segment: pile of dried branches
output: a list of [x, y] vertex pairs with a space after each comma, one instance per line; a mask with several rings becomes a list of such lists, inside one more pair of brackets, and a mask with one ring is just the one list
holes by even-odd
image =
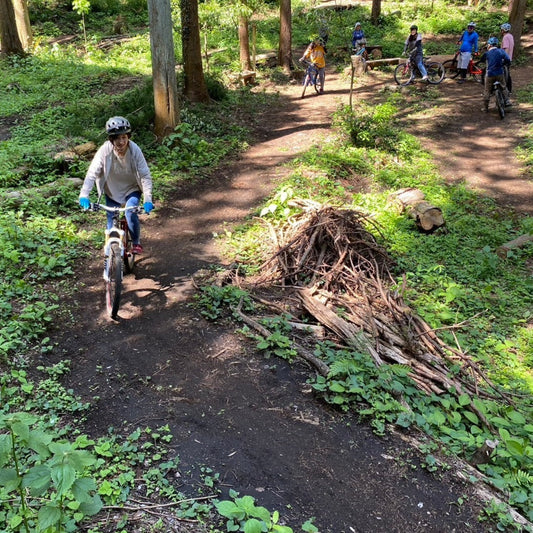
[[[346, 210], [299, 201], [304, 211], [283, 227], [275, 230], [271, 228], [275, 251], [265, 264], [261, 274], [254, 282], [256, 288], [277, 283], [294, 290], [301, 306], [321, 324], [348, 345], [371, 354], [376, 364], [390, 363], [408, 365], [412, 370], [410, 375], [420, 388], [428, 393], [452, 392], [485, 395], [478, 387], [480, 380], [492, 385], [480, 368], [463, 352], [458, 343], [454, 346], [446, 345], [428, 325], [408, 308], [399, 292], [393, 290], [392, 263], [385, 250], [367, 229], [379, 230], [365, 214], [352, 210]], [[451, 365], [461, 370], [451, 373]]]

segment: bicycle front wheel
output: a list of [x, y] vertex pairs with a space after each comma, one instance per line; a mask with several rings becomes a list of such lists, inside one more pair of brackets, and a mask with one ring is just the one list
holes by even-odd
[[454, 79], [459, 75], [459, 70], [457, 66], [457, 61], [453, 59], [450, 59], [443, 62], [442, 65], [445, 70], [445, 76]]
[[115, 243], [110, 246], [110, 254], [106, 261], [105, 283], [106, 287], [106, 304], [107, 310], [111, 318], [115, 319], [117, 315], [120, 303], [120, 299], [122, 290], [123, 264], [123, 260], [121, 256], [119, 244]]
[[404, 86], [408, 85], [412, 80], [414, 76], [414, 73], [412, 69], [409, 64], [403, 63], [405, 64], [399, 64], [395, 69], [394, 74], [394, 78], [397, 84]]
[[304, 78], [303, 87], [301, 95], [301, 98], [304, 98], [305, 93], [306, 89], [310, 82], [310, 78], [309, 74], [306, 74]]
[[425, 65], [426, 67], [428, 78], [428, 83], [433, 84], [437, 84], [441, 83], [445, 76], [445, 70], [444, 66], [440, 63], [436, 62], [430, 62]]

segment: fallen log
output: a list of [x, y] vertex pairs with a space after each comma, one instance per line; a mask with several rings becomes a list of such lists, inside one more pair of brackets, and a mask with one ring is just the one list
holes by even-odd
[[524, 234], [511, 241], [508, 242], [498, 247], [496, 250], [497, 255], [503, 258], [507, 258], [508, 252], [514, 249], [522, 247], [533, 241], [533, 234]]
[[389, 200], [399, 206], [402, 212], [407, 212], [411, 218], [413, 218], [419, 227], [424, 231], [429, 233], [444, 225], [445, 222], [440, 208], [431, 204], [425, 200], [425, 196], [423, 192], [418, 189], [412, 188], [405, 188], [389, 195]]

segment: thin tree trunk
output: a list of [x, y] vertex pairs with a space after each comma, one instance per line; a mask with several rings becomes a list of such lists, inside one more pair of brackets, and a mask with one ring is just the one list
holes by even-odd
[[181, 0], [182, 42], [185, 80], [185, 96], [192, 102], [209, 102], [209, 97], [203, 71], [200, 38], [198, 14], [198, 0]]
[[242, 15], [239, 18], [239, 34], [240, 56], [241, 69], [250, 71], [254, 70], [251, 65], [250, 52], [249, 41], [249, 37], [248, 18]]
[[515, 49], [513, 53], [513, 57], [517, 56], [521, 51], [521, 39], [524, 23], [527, 4], [527, 0], [511, 0], [509, 7], [509, 21], [511, 25], [511, 32], [514, 38], [515, 45]]
[[179, 109], [177, 95], [177, 87], [175, 69], [175, 61], [170, 0], [148, 0], [148, 6], [150, 22], [150, 38], [152, 57], [152, 68], [155, 112], [154, 125], [154, 132], [159, 141], [172, 133], [179, 121]]
[[18, 34], [23, 48], [27, 51], [32, 45], [32, 34], [27, 3], [27, 0], [13, 0], [13, 4], [15, 13], [16, 25], [18, 30]]
[[372, 0], [371, 20], [374, 25], [378, 23], [380, 15], [381, 15], [381, 0]]
[[278, 62], [285, 72], [285, 73], [290, 74], [292, 63], [292, 25], [291, 4], [291, 0], [280, 0], [280, 30], [279, 45]]
[[11, 0], [0, 0], [0, 42], [2, 47], [1, 50], [2, 55], [13, 55], [17, 54], [22, 55], [25, 53], [17, 31], [16, 18], [13, 4]]

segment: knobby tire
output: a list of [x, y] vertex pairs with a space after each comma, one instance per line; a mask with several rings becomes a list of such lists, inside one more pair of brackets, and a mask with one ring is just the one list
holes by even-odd
[[106, 301], [107, 310], [111, 318], [115, 319], [117, 315], [120, 303], [120, 299], [122, 290], [123, 262], [120, 251], [120, 247], [117, 243], [113, 243], [110, 248], [110, 254], [107, 260]]
[[402, 86], [406, 86], [410, 84], [414, 77], [414, 73], [412, 68], [410, 66], [406, 66], [405, 63], [397, 65], [394, 71], [394, 78], [397, 84]]
[[135, 254], [132, 253], [133, 242], [127, 224], [124, 224], [123, 229], [125, 233], [124, 253], [124, 258], [123, 256], [125, 273], [129, 274], [134, 271], [135, 263]]
[[452, 59], [443, 62], [442, 65], [444, 67], [445, 71], [445, 76], [454, 79], [459, 75], [459, 70], [457, 67], [458, 64], [456, 60]]
[[310, 80], [309, 79], [310, 77], [308, 73], [306, 73], [304, 79], [303, 88], [301, 96], [301, 98], [304, 98], [305, 92]]
[[445, 76], [445, 68], [441, 63], [437, 62], [430, 62], [425, 65], [427, 71], [428, 79], [428, 83], [437, 85], [441, 83]]

